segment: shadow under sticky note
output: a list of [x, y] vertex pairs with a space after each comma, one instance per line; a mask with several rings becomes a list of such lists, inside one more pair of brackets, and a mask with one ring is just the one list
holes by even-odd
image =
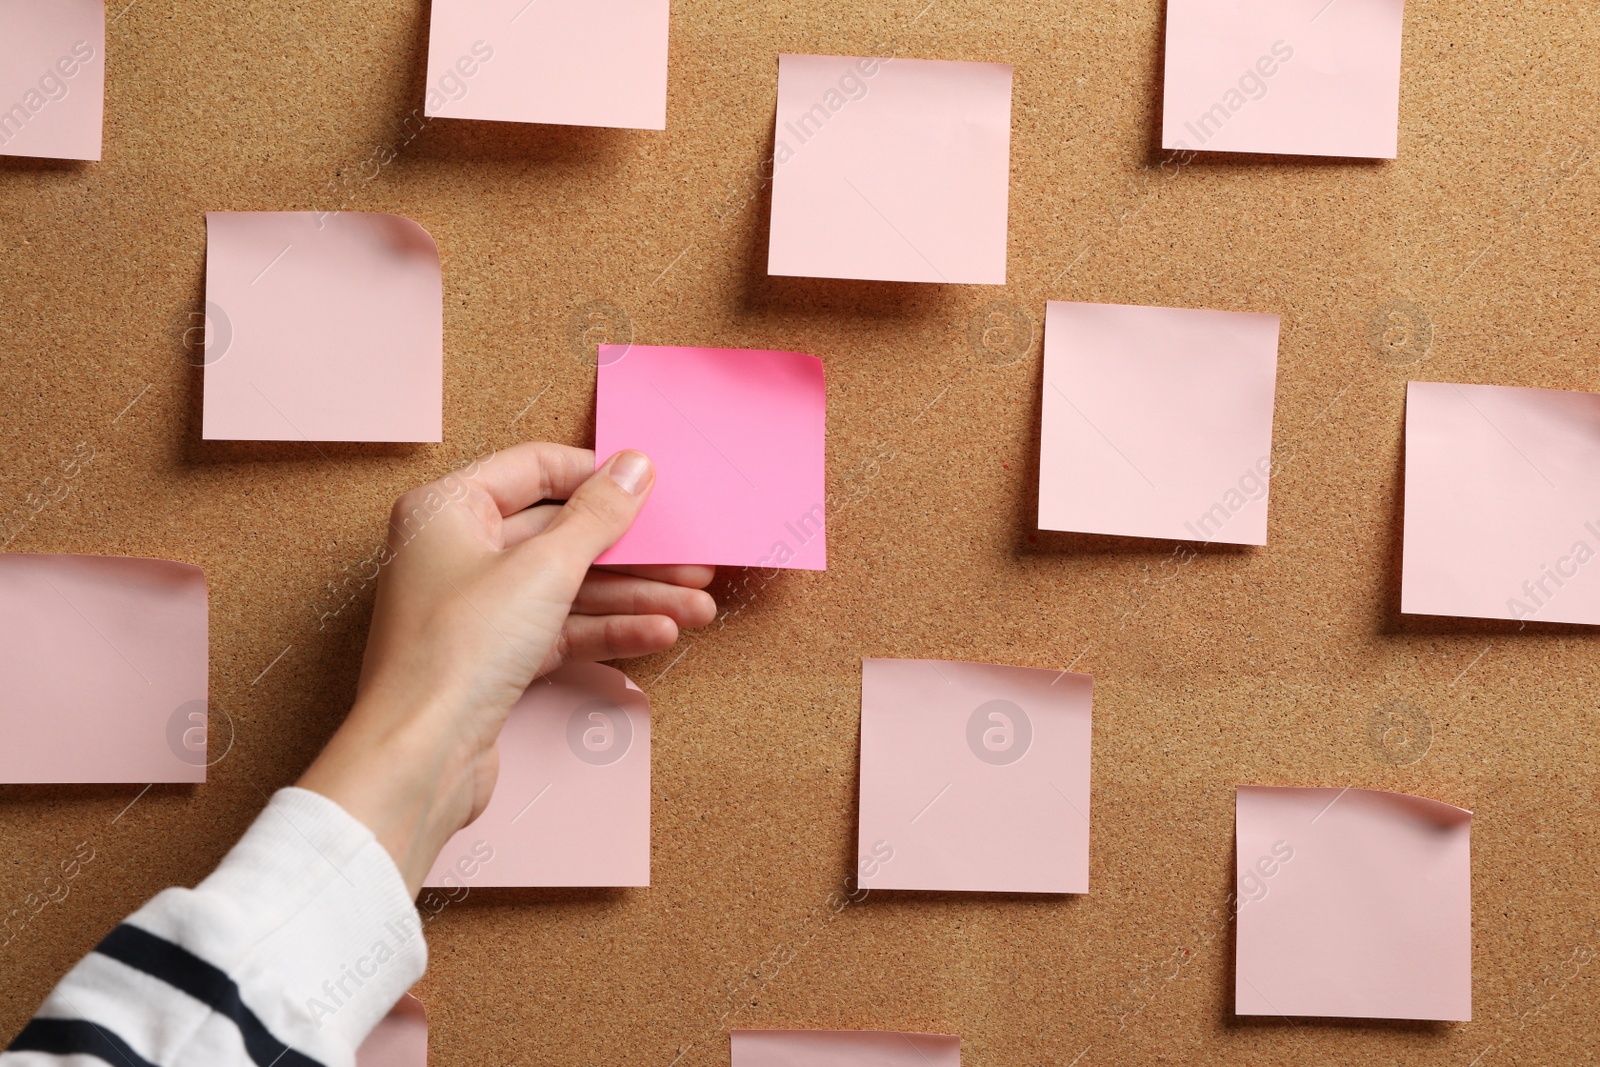
[[425, 114], [436, 117], [665, 130], [668, 74], [669, 0], [432, 0]]
[[768, 274], [910, 282], [1005, 284], [1012, 70], [1008, 64], [780, 54]]
[[207, 762], [208, 621], [206, 579], [198, 566], [156, 559], [0, 553], [0, 674], [7, 688], [0, 712], [5, 741], [0, 746], [0, 783], [149, 783], [204, 782]]
[[857, 877], [862, 888], [1055, 893], [1088, 893], [1092, 678], [1061, 671], [952, 661], [867, 659], [862, 664], [861, 781]]
[[1465, 1021], [1471, 1018], [1471, 942], [1470, 811], [1428, 799], [1373, 790], [1242, 786], [1237, 789], [1237, 948], [1235, 1006], [1236, 1014]]
[[423, 884], [430, 887], [620, 887], [649, 885], [650, 853], [650, 719], [648, 698], [622, 672], [599, 663], [572, 663], [533, 683], [511, 711], [498, 740], [500, 768], [493, 795], [485, 812], [446, 843]]
[[1404, 0], [1168, 0], [1163, 108], [1162, 147], [1170, 149], [1395, 159], [1397, 150]]
[[1251, 545], [1266, 544], [1279, 317], [1271, 314], [1049, 301], [1046, 313], [1038, 522], [1040, 529]]
[[431, 236], [413, 221], [392, 214], [357, 212], [220, 212], [207, 214], [206, 320], [203, 432], [204, 439], [375, 442], [439, 442], [442, 437], [442, 284], [439, 252]]
[[0, 0], [0, 155], [97, 161], [101, 159], [105, 79], [105, 0]]
[[356, 1054], [356, 1067], [427, 1067], [427, 1020], [425, 1007], [410, 993], [404, 995], [378, 1024], [358, 1048]]
[[958, 1036], [888, 1031], [801, 1030], [735, 1030], [730, 1033], [731, 1067], [960, 1067], [960, 1045]]
[[1407, 391], [1401, 611], [1405, 613], [1600, 625], [1600, 393], [1466, 384], [1411, 382]]
[[636, 449], [651, 457], [656, 469], [655, 486], [637, 521], [614, 547], [599, 557], [600, 564], [699, 564], [820, 570], [826, 567], [825, 468], [826, 394], [821, 360], [794, 352], [604, 344], [599, 350], [596, 414], [596, 463], [623, 449]]

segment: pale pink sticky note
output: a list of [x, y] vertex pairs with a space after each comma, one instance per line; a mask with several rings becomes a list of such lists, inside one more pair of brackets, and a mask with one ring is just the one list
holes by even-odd
[[934, 660], [864, 659], [862, 677], [860, 800], [857, 879], [862, 888], [1015, 892], [1084, 893], [1088, 892], [1092, 680], [1088, 675], [1021, 667]]
[[0, 702], [0, 783], [136, 783], [205, 782], [207, 761], [208, 628], [206, 579], [199, 567], [160, 559], [0, 553], [0, 673], [6, 691]]
[[960, 1067], [960, 1044], [958, 1036], [950, 1035], [885, 1031], [799, 1030], [735, 1030], [730, 1033], [731, 1067]]
[[425, 115], [454, 118], [662, 130], [666, 121], [669, 0], [433, 0], [430, 27]]
[[499, 737], [499, 776], [487, 810], [447, 842], [424, 882], [429, 887], [619, 887], [648, 885], [650, 852], [650, 719], [648, 698], [619, 670], [597, 663], [572, 663], [533, 683], [512, 709]]
[[891, 281], [1005, 284], [1012, 69], [1008, 64], [784, 54], [780, 56], [768, 270], [770, 274]]
[[1276, 314], [1080, 303], [1049, 302], [1046, 313], [1038, 527], [1045, 530], [1265, 545], [1279, 321]]
[[1395, 158], [1397, 151], [1403, 0], [1168, 0], [1162, 141], [1166, 149], [1381, 158]]
[[427, 1021], [425, 1009], [421, 1002], [408, 993], [403, 996], [360, 1045], [356, 1053], [356, 1067], [427, 1067]]
[[1406, 613], [1571, 623], [1600, 624], [1600, 448], [1600, 393], [1464, 384], [1411, 382], [1407, 394], [1401, 610]]
[[0, 0], [0, 155], [89, 160], [101, 160], [105, 72], [105, 0]]
[[415, 222], [392, 214], [357, 212], [208, 212], [203, 435], [205, 439], [321, 441], [436, 442], [442, 439], [442, 282], [439, 252], [431, 236]]
[[1237, 789], [1237, 944], [1235, 1010], [1237, 1014], [1466, 1021], [1471, 1017], [1470, 811], [1425, 798], [1356, 788], [1286, 788], [1242, 786]]
[[598, 560], [603, 564], [701, 564], [821, 570], [826, 566], [825, 505], [825, 384], [821, 360], [794, 352], [604, 344], [599, 349], [596, 424], [596, 463], [623, 449], [641, 450], [653, 460], [657, 474], [651, 497], [629, 532]]

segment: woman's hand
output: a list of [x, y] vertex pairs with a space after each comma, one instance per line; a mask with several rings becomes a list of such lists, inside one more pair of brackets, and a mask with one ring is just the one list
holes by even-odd
[[624, 534], [648, 498], [655, 472], [638, 452], [620, 452], [595, 472], [593, 452], [559, 445], [526, 442], [402, 496], [394, 507], [355, 707], [298, 785], [330, 797], [374, 831], [415, 893], [447, 838], [482, 812], [492, 793], [498, 767], [496, 740], [510, 708], [533, 680], [568, 661], [639, 657], [673, 646], [680, 626], [703, 626], [715, 618], [715, 602], [704, 590], [715, 572], [706, 566], [592, 568], [593, 561]]

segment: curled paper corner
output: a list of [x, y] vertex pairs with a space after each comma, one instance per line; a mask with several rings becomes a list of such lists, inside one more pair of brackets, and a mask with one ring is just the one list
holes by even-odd
[[427, 1067], [427, 1016], [424, 1004], [409, 992], [402, 996], [390, 1011], [377, 1025], [358, 1049], [356, 1055], [356, 1067]]

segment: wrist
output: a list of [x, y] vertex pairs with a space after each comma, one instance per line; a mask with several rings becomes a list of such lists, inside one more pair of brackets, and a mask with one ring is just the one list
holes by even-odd
[[471, 819], [473, 788], [478, 762], [458, 730], [447, 729], [450, 719], [436, 705], [402, 711], [380, 697], [362, 694], [344, 724], [300, 780], [299, 785], [329, 798], [370, 829], [393, 860], [414, 897], [447, 839]]

